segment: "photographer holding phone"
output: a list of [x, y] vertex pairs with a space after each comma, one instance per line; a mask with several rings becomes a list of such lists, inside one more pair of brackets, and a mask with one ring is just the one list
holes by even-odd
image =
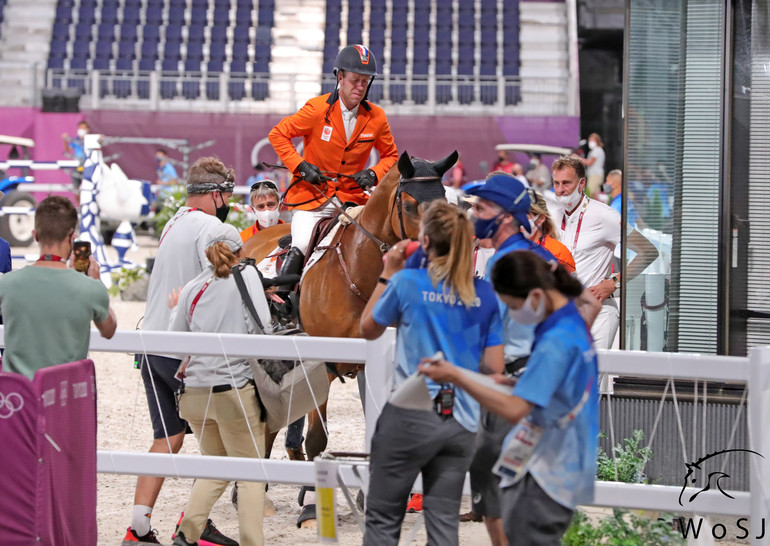
[[23, 374], [31, 380], [37, 370], [44, 367], [81, 360], [87, 357], [90, 338], [90, 324], [92, 320], [102, 336], [109, 339], [113, 336], [117, 325], [115, 315], [109, 304], [109, 297], [106, 289], [99, 279], [99, 264], [90, 256], [87, 276], [69, 268], [67, 261], [72, 253], [78, 221], [77, 210], [68, 199], [53, 195], [43, 200], [36, 209], [34, 236], [40, 247], [40, 259], [32, 265], [7, 273], [0, 278], [0, 311], [5, 322], [5, 341], [6, 349], [3, 359], [3, 370]]
[[[382, 275], [362, 315], [360, 327], [363, 338], [376, 339], [393, 323], [398, 328], [394, 390], [416, 371], [420, 359], [441, 352], [459, 365], [474, 371], [499, 374], [503, 368], [503, 333], [496, 297], [489, 282], [473, 277], [472, 249], [473, 229], [464, 212], [442, 200], [432, 202], [422, 214], [419, 241], [428, 260], [427, 268], [404, 268], [407, 241], [398, 242], [387, 254]], [[383, 408], [372, 440], [369, 495], [367, 499], [365, 545], [397, 545], [409, 493], [419, 472], [423, 479], [423, 504], [429, 545], [458, 545], [458, 514], [464, 481], [473, 453], [474, 437], [479, 419], [479, 404], [461, 389], [428, 380], [427, 387], [436, 410], [407, 410], [389, 403]]]

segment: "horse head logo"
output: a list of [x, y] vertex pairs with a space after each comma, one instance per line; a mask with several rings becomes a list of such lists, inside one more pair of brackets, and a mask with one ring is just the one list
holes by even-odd
[[[728, 449], [715, 452], [707, 455], [689, 463], [685, 463], [687, 471], [684, 477], [684, 482], [679, 497], [679, 504], [683, 507], [682, 497], [687, 487], [698, 487], [698, 478], [696, 472], [702, 470], [701, 464], [710, 459], [719, 455], [732, 452], [745, 452], [757, 455], [764, 458], [761, 454], [755, 451], [747, 449]], [[705, 484], [700, 485], [701, 488], [689, 498], [687, 502], [692, 502], [700, 493], [710, 490], [715, 487], [725, 496], [732, 499], [734, 498], [723, 490], [720, 480], [731, 476], [721, 471], [709, 472]]]

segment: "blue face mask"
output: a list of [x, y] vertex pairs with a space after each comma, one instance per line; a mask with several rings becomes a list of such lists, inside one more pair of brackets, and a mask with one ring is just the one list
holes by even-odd
[[488, 219], [475, 218], [473, 223], [474, 225], [474, 233], [478, 239], [488, 239], [493, 237], [499, 228], [499, 219], [501, 215], [496, 215], [495, 217]]

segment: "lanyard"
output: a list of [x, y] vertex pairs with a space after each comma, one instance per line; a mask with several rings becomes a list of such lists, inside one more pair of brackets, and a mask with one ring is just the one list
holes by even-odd
[[196, 306], [198, 302], [214, 278], [213, 275], [202, 287], [193, 300], [190, 309], [190, 313], [189, 318], [191, 322], [193, 313]]
[[593, 382], [593, 377], [591, 377], [578, 404], [568, 413], [558, 420], [558, 426], [563, 429], [580, 413], [588, 400]]
[[[574, 240], [571, 251], [574, 253], [577, 245], [580, 232], [582, 224], [583, 217], [588, 205], [588, 201], [586, 200], [582, 210], [579, 217], [576, 231]], [[566, 224], [567, 214], [565, 213], [562, 220], [562, 231], [566, 231]]]
[[49, 254], [43, 254], [45, 255], [41, 255], [39, 259], [37, 260], [38, 262], [42, 261], [63, 262], [64, 260], [63, 258], [57, 255]]
[[190, 212], [201, 210], [200, 209], [193, 207], [175, 217], [171, 220], [162, 236], [159, 241], [158, 246], [163, 242], [163, 240], [170, 230], [173, 225], [182, 217]]

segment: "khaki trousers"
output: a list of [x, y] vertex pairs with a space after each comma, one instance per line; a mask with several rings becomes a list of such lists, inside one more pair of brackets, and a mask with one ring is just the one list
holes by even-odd
[[[259, 458], [264, 454], [265, 425], [260, 419], [260, 411], [256, 398], [255, 388], [251, 383], [241, 388], [218, 393], [210, 393], [210, 388], [187, 388], [180, 398], [179, 407], [181, 416], [187, 420], [197, 439], [203, 455]], [[249, 481], [239, 482], [238, 493], [238, 509], [240, 544], [244, 546], [260, 546], [264, 545], [263, 520], [263, 511], [265, 492], [264, 483]], [[189, 542], [198, 541], [207, 521], [211, 508], [224, 491], [229, 482], [216, 480], [196, 479], [193, 485], [189, 502], [179, 529]]]

